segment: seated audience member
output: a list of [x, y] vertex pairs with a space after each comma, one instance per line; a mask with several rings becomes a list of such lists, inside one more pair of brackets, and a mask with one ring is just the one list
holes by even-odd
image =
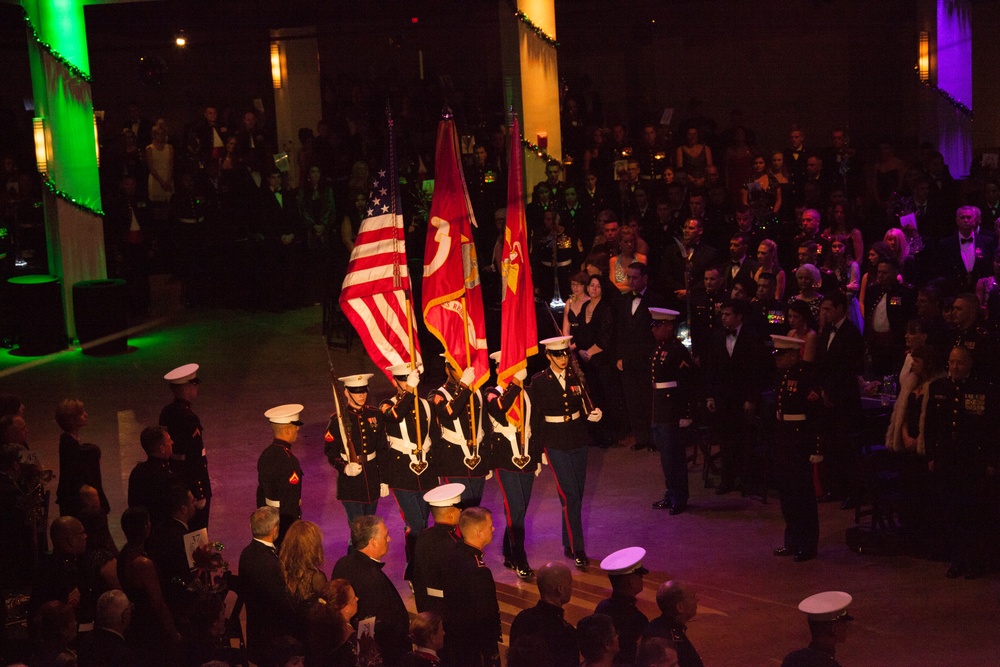
[[510, 639], [512, 643], [524, 635], [535, 635], [541, 637], [548, 647], [551, 660], [549, 664], [555, 667], [573, 667], [579, 664], [579, 650], [577, 640], [577, 634], [572, 625], [565, 620], [563, 607], [570, 601], [572, 593], [572, 576], [568, 567], [561, 563], [552, 562], [538, 569], [536, 579], [540, 598], [539, 602], [533, 607], [522, 610], [513, 620], [510, 631]]
[[191, 603], [183, 620], [182, 634], [184, 635], [184, 653], [187, 665], [202, 665], [210, 661], [235, 662], [240, 658], [226, 640], [226, 608], [224, 599], [218, 595], [207, 593], [198, 595]]
[[34, 551], [32, 547], [33, 533], [26, 495], [20, 487], [21, 473], [20, 459], [23, 448], [16, 444], [0, 444], [0, 533], [5, 537], [0, 542], [0, 595], [27, 590], [31, 577]]
[[615, 664], [615, 658], [619, 652], [619, 637], [611, 617], [605, 614], [596, 613], [579, 620], [577, 631], [584, 667], [610, 667]]
[[280, 636], [295, 635], [293, 606], [288, 588], [285, 584], [280, 563], [274, 543], [278, 536], [280, 519], [278, 509], [271, 507], [260, 507], [251, 514], [250, 524], [253, 540], [241, 552], [238, 569], [241, 594], [246, 606], [246, 639], [248, 654], [252, 662], [260, 663], [267, 654], [269, 643]]
[[271, 640], [267, 651], [258, 664], [258, 667], [304, 667], [306, 653], [304, 645], [297, 639], [288, 635], [284, 635]]
[[641, 636], [643, 640], [658, 637], [669, 641], [676, 650], [679, 667], [702, 667], [701, 658], [686, 634], [687, 624], [697, 613], [698, 597], [689, 585], [675, 580], [671, 580], [661, 584], [657, 591], [656, 599], [661, 615], [651, 620]]
[[128, 647], [124, 636], [132, 615], [132, 605], [127, 596], [120, 590], [112, 590], [106, 592], [98, 599], [94, 630], [81, 638], [78, 654], [79, 667], [139, 667], [138, 656], [135, 651]]
[[44, 603], [38, 610], [33, 619], [33, 625], [35, 637], [35, 647], [31, 661], [31, 667], [75, 667], [77, 663], [77, 656], [70, 647], [75, 641], [77, 634], [77, 622], [73, 606], [68, 603], [55, 600]]
[[410, 635], [414, 648], [400, 660], [399, 667], [440, 667], [444, 664], [440, 660], [439, 654], [444, 644], [444, 630], [442, 617], [437, 612], [427, 611], [416, 615], [410, 622]]
[[110, 505], [103, 489], [101, 470], [101, 449], [95, 445], [80, 441], [80, 430], [87, 425], [88, 415], [81, 400], [65, 399], [57, 407], [55, 418], [63, 432], [59, 442], [59, 479], [56, 495], [56, 502], [60, 507], [60, 515], [80, 516], [80, 488], [85, 484], [97, 490], [101, 508], [105, 514], [109, 512]]

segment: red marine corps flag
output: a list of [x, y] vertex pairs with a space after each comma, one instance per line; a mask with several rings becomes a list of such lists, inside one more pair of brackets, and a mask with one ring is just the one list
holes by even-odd
[[486, 339], [484, 311], [475, 245], [472, 233], [473, 216], [460, 163], [457, 132], [449, 114], [439, 124], [436, 146], [434, 194], [430, 208], [422, 290], [424, 319], [428, 328], [443, 344], [448, 361], [459, 369], [473, 368], [476, 374], [471, 389], [479, 388], [489, 377], [489, 361]]
[[[514, 374], [527, 367], [527, 358], [537, 353], [537, 329], [533, 283], [528, 255], [528, 241], [523, 186], [523, 152], [520, 141], [520, 127], [518, 119], [514, 115], [511, 129], [508, 192], [502, 261], [502, 323], [500, 360], [498, 366], [498, 383], [501, 388], [506, 388]], [[520, 426], [521, 415], [516, 402], [508, 417]]]
[[339, 299], [341, 308], [356, 330], [373, 362], [392, 379], [387, 367], [413, 361], [417, 369], [422, 365], [411, 304], [412, 297], [406, 259], [404, 222], [400, 193], [393, 124], [389, 118], [389, 152], [381, 170], [375, 173], [364, 219], [356, 239]]

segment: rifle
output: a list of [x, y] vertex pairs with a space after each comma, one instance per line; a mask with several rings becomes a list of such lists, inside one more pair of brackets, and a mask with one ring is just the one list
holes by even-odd
[[[581, 384], [583, 405], [585, 411], [588, 415], [596, 408], [589, 394], [586, 378], [580, 366], [578, 357], [576, 351], [570, 347], [569, 352], [569, 364], [573, 372], [578, 378]], [[551, 309], [546, 305], [546, 310], [550, 316], [553, 325], [560, 336], [562, 335], [562, 330], [556, 321]], [[569, 307], [568, 302], [566, 307]]]
[[357, 454], [349, 431], [345, 427], [343, 416], [339, 401], [338, 390], [336, 382], [336, 374], [328, 346], [327, 353], [332, 391], [340, 434], [342, 439], [349, 463], [360, 463], [360, 459]]

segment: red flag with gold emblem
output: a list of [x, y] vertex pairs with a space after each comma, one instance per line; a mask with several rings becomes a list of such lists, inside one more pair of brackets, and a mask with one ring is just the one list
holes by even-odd
[[[502, 313], [501, 350], [498, 368], [498, 384], [505, 389], [514, 374], [527, 367], [527, 358], [537, 352], [537, 327], [533, 283], [528, 255], [528, 240], [523, 185], [523, 152], [520, 140], [521, 133], [518, 118], [514, 116], [510, 136], [510, 146], [508, 195], [502, 259]], [[520, 425], [521, 417], [515, 406], [508, 415], [511, 422]]]
[[461, 370], [472, 366], [476, 374], [471, 388], [480, 387], [490, 376], [483, 303], [476, 252], [472, 230], [474, 219], [461, 167], [457, 132], [453, 119], [447, 117], [440, 122], [436, 144], [435, 176], [434, 191], [429, 214], [428, 233], [425, 247], [422, 292], [424, 320], [428, 328], [442, 343], [447, 359]]

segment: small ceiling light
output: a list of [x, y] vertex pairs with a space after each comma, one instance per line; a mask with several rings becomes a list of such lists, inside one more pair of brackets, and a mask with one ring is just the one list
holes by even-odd
[[187, 42], [186, 36], [183, 30], [179, 31], [175, 37], [175, 42], [177, 46], [182, 48], [186, 46]]
[[274, 89], [281, 89], [282, 85], [282, 72], [280, 52], [280, 48], [278, 42], [271, 42], [270, 47], [270, 56], [272, 79]]

